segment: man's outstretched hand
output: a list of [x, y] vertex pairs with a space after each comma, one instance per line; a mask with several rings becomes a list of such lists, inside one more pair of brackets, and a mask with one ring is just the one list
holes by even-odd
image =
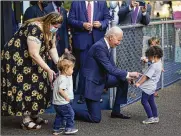
[[142, 75], [141, 73], [137, 72], [129, 72], [129, 77], [131, 78], [135, 78], [133, 79], [137, 78]]
[[127, 79], [127, 80], [129, 83], [130, 84], [135, 84], [135, 82], [139, 77], [139, 76], [143, 75], [141, 73], [137, 72], [129, 72]]

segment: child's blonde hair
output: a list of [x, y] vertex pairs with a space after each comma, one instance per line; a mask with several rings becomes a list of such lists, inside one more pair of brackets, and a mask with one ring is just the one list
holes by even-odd
[[57, 66], [60, 72], [63, 73], [67, 71], [69, 69], [67, 68], [74, 67], [74, 63], [70, 60], [60, 58], [57, 64]]
[[156, 44], [159, 45], [160, 45], [160, 39], [158, 37], [156, 40]]
[[155, 37], [153, 37], [149, 39], [148, 42], [149, 46], [151, 46], [152, 42], [155, 41], [156, 43], [156, 45], [160, 45], [160, 39]]
[[76, 64], [75, 63], [76, 59], [75, 58], [72, 54], [68, 53], [64, 53], [63, 55], [62, 53], [61, 59], [66, 59], [72, 61], [72, 63]]
[[64, 53], [59, 59], [58, 64], [57, 62], [57, 66], [60, 71], [61, 72], [65, 72], [67, 70], [69, 69], [67, 68], [74, 67], [75, 63], [75, 58], [72, 54]]

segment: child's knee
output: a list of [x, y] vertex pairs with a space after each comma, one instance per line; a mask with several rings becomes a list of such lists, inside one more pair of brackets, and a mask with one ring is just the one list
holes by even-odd
[[74, 118], [75, 114], [75, 113], [73, 109], [72, 109], [70, 113], [72, 117], [73, 116]]
[[143, 105], [147, 105], [148, 101], [143, 99], [141, 101], [142, 106]]

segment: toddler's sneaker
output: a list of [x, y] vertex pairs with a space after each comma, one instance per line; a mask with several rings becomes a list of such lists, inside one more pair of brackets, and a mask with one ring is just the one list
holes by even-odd
[[154, 117], [154, 122], [157, 123], [159, 122], [159, 117]]
[[69, 128], [65, 130], [65, 134], [69, 135], [70, 134], [74, 134], [79, 131], [78, 130], [78, 129], [73, 128]]
[[61, 128], [58, 130], [63, 131], [65, 130], [65, 127], [59, 127]]
[[61, 130], [57, 130], [55, 131], [54, 129], [53, 134], [53, 135], [57, 135], [56, 136], [63, 133], [64, 131], [64, 129], [59, 129]]
[[141, 122], [144, 124], [150, 124], [155, 123], [155, 121], [154, 117], [152, 117], [147, 119]]

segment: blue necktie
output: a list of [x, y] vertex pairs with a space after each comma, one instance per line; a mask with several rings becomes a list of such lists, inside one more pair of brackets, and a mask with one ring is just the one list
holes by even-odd
[[110, 59], [112, 55], [112, 50], [113, 49], [109, 48], [109, 55]]
[[111, 55], [111, 48], [109, 48], [109, 52]]
[[112, 20], [114, 20], [114, 17], [115, 13], [114, 15], [115, 10], [113, 8], [112, 10]]

